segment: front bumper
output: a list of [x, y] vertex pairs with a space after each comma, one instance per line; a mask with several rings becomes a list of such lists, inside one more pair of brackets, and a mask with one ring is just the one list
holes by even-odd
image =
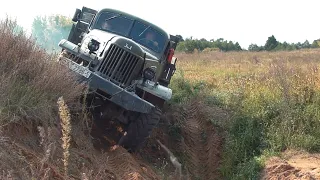
[[[144, 113], [149, 113], [155, 106], [149, 102], [137, 96], [134, 92], [130, 92], [118, 86], [112, 82], [108, 80], [103, 78], [94, 72], [90, 71], [88, 68], [78, 64], [71, 60], [65, 57], [60, 56], [59, 59], [61, 62], [79, 75], [81, 81], [86, 81], [89, 86], [90, 90], [95, 92], [103, 96], [110, 101], [122, 107], [127, 110], [139, 112]], [[104, 92], [102, 94], [98, 92]]]

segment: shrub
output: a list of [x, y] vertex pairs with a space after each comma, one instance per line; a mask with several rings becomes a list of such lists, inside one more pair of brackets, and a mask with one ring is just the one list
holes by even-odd
[[12, 122], [31, 121], [37, 121], [46, 124], [50, 123], [50, 118], [52, 121], [52, 112], [53, 108], [56, 108], [56, 100], [62, 95], [66, 101], [70, 101], [80, 96], [83, 85], [77, 84], [75, 77], [72, 76], [67, 69], [59, 65], [55, 61], [56, 57], [52, 55], [49, 55], [40, 49], [30, 37], [28, 38], [23, 30], [16, 32], [16, 22], [6, 19], [0, 23], [0, 40], [1, 38], [0, 48], [0, 126]]

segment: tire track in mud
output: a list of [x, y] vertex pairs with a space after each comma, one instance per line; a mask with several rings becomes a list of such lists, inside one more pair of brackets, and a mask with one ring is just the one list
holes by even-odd
[[121, 147], [117, 147], [115, 150], [111, 150], [109, 153], [108, 164], [108, 169], [112, 171], [117, 177], [115, 178], [119, 179], [138, 180], [143, 180], [147, 179], [154, 180], [160, 180], [160, 177], [155, 174], [151, 168], [146, 165], [142, 162], [133, 154], [128, 153], [125, 149]]
[[198, 103], [193, 103], [187, 110], [188, 113], [185, 120], [182, 128], [182, 132], [183, 140], [180, 145], [182, 151], [184, 148], [184, 152], [187, 157], [186, 168], [191, 179], [219, 179], [220, 175], [218, 169], [220, 163], [223, 139], [216, 129], [209, 120], [210, 120], [208, 114], [202, 105]]
[[[178, 123], [181, 125], [181, 141], [176, 141], [166, 134], [167, 125], [163, 124], [164, 127], [158, 127], [157, 133], [153, 135], [149, 142], [149, 146], [142, 151], [143, 154], [147, 154], [155, 163], [159, 157], [168, 156], [159, 149], [154, 149], [151, 147], [158, 144], [154, 141], [158, 138], [173, 151], [180, 154], [181, 161], [187, 174], [183, 173], [187, 179], [204, 179], [208, 180], [213, 179], [222, 179], [218, 170], [221, 159], [221, 157], [223, 138], [217, 129], [209, 120], [214, 119], [220, 121], [224, 121], [228, 119], [226, 112], [217, 107], [208, 107], [200, 102], [195, 101], [192, 103], [188, 104], [182, 108], [174, 108], [165, 114], [163, 120]], [[115, 175], [115, 179], [130, 179], [134, 180], [147, 179], [162, 179], [161, 175], [156, 173], [152, 168], [149, 163], [146, 163], [146, 159], [138, 157], [142, 153], [135, 154], [131, 154], [121, 147], [115, 148], [117, 149], [107, 151], [107, 169]], [[169, 177], [173, 175], [174, 168], [168, 170]]]

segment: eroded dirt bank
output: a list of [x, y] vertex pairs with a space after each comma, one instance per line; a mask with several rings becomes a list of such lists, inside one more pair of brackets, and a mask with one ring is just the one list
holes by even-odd
[[[159, 140], [172, 151], [182, 165], [182, 179], [219, 179], [220, 175], [218, 169], [220, 164], [223, 139], [222, 131], [217, 127], [213, 125], [210, 121], [224, 121], [228, 118], [228, 114], [223, 110], [219, 108], [209, 108], [196, 100], [184, 106], [173, 106], [167, 107], [159, 125], [140, 151], [135, 153], [129, 153], [123, 148], [114, 146], [116, 136], [103, 135], [105, 140], [99, 143], [106, 143], [102, 146], [92, 146], [96, 141], [92, 141], [88, 133], [87, 125], [83, 120], [78, 121], [72, 116], [69, 146], [65, 144], [64, 134], [62, 131], [64, 125], [60, 125], [62, 121], [57, 119], [56, 125], [51, 125], [47, 127], [40, 126], [33, 123], [27, 124], [11, 124], [2, 128], [0, 145], [1, 151], [0, 159], [1, 179], [21, 179], [25, 178], [30, 179], [34, 178], [49, 179], [143, 179], [176, 179], [180, 177], [175, 168], [170, 162], [168, 154], [164, 152], [156, 141]], [[65, 173], [64, 165], [68, 171]], [[65, 158], [66, 153], [68, 158]]]
[[262, 174], [262, 180], [276, 180], [280, 179], [287, 180], [316, 180], [320, 179], [320, 154], [311, 154], [303, 152], [291, 151], [287, 151], [282, 154], [282, 157], [272, 157], [266, 162], [266, 166]]

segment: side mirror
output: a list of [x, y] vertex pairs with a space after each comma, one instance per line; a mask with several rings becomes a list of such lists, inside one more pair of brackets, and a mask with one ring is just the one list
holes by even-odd
[[180, 40], [177, 36], [171, 35], [170, 36], [170, 43], [172, 48], [175, 49], [176, 49], [176, 47]]
[[81, 12], [81, 10], [77, 8], [72, 19], [73, 22], [78, 22]]

